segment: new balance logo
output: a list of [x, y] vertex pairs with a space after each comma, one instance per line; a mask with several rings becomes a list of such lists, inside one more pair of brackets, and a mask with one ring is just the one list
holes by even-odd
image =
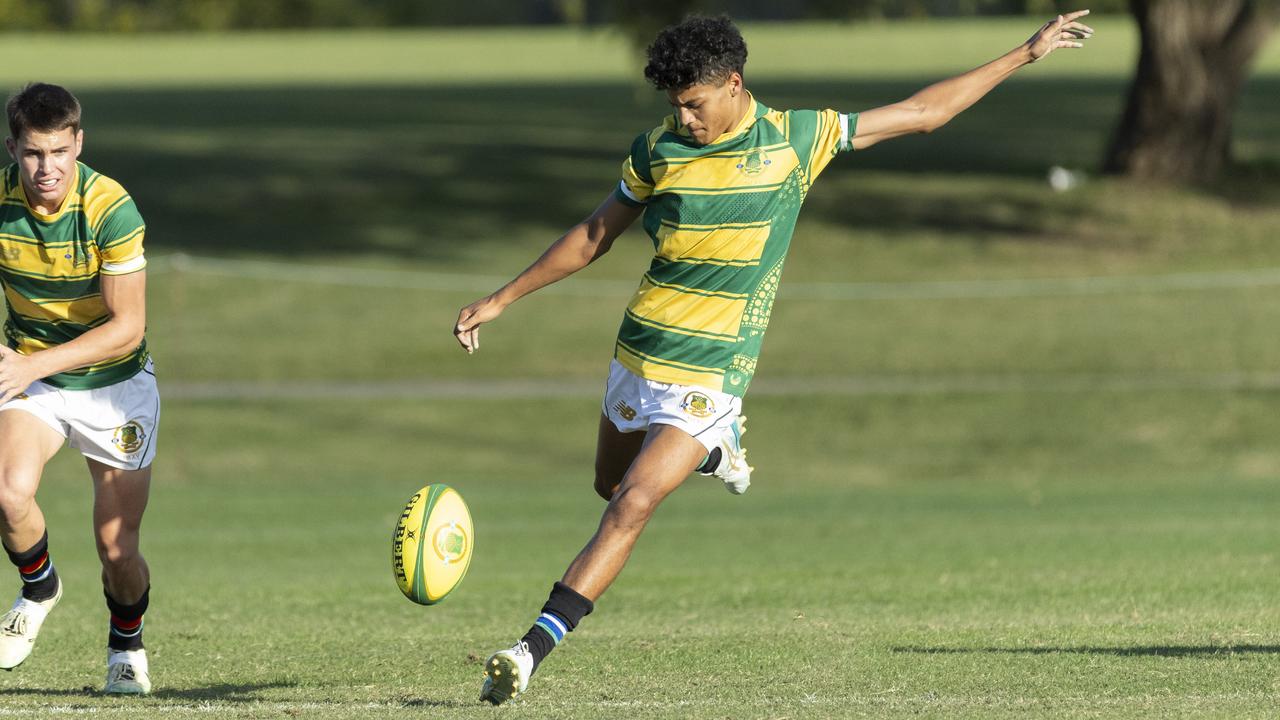
[[613, 407], [613, 410], [619, 414], [624, 420], [629, 421], [633, 420], [636, 415], [636, 410], [635, 410], [622, 401], [618, 401]]

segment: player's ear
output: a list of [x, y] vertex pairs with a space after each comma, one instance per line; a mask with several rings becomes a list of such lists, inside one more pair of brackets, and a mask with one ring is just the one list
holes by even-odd
[[14, 138], [10, 137], [5, 137], [5, 146], [8, 153], [16, 163], [18, 159], [16, 153], [16, 142]]
[[729, 93], [731, 97], [736, 97], [743, 89], [743, 77], [736, 71], [730, 74], [727, 81]]
[[83, 129], [77, 129], [75, 137], [75, 155], [77, 159], [80, 155], [83, 147], [84, 133]]

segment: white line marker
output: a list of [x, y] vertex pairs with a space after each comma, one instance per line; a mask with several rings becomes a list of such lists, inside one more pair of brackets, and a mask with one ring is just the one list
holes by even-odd
[[[1106, 295], [1280, 287], [1280, 267], [1152, 275], [1132, 275], [942, 281], [869, 282], [784, 282], [779, 293], [786, 299], [836, 301], [942, 300]], [[509, 276], [336, 266], [264, 260], [212, 258], [178, 253], [154, 258], [151, 263], [152, 270], [263, 280], [305, 282], [343, 286], [476, 293], [492, 292], [509, 280]], [[625, 298], [634, 292], [639, 282], [582, 278], [571, 278], [539, 290], [542, 295]]]

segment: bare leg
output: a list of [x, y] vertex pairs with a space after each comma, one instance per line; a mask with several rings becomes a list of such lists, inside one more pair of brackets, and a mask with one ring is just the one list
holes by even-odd
[[149, 586], [149, 569], [139, 550], [139, 530], [148, 499], [151, 472], [150, 468], [130, 471], [114, 468], [90, 459], [88, 463], [95, 487], [95, 499], [93, 516], [98, 553], [102, 563], [104, 587], [116, 602], [127, 605], [137, 602]]
[[35, 499], [44, 466], [54, 455], [64, 442], [63, 437], [34, 415], [21, 410], [7, 410], [0, 413], [0, 537], [5, 547], [16, 552], [22, 552], [36, 545], [45, 533], [45, 519]]
[[604, 500], [610, 500], [622, 481], [626, 472], [640, 452], [646, 437], [647, 433], [642, 431], [627, 433], [621, 433], [603, 413], [600, 418], [595, 466], [595, 490]]
[[556, 583], [535, 625], [509, 650], [498, 651], [486, 661], [485, 680], [480, 699], [499, 706], [522, 691], [540, 662], [583, 617], [591, 612], [594, 603], [608, 588], [623, 568], [639, 535], [661, 501], [682, 483], [706, 456], [705, 448], [688, 433], [669, 425], [655, 425], [648, 432], [619, 433], [606, 416], [600, 420], [595, 486], [597, 493], [609, 501], [597, 532], [569, 567], [560, 583]]
[[655, 425], [647, 433], [640, 451], [611, 498], [596, 533], [566, 571], [562, 582], [594, 603], [616, 578], [629, 557], [637, 539], [658, 505], [691, 474], [706, 456], [704, 446], [683, 430], [667, 425]]

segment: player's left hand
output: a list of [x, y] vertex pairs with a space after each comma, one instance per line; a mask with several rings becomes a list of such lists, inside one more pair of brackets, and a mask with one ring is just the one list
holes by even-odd
[[1083, 48], [1083, 40], [1089, 39], [1095, 31], [1091, 28], [1075, 20], [1089, 14], [1089, 9], [1058, 16], [1041, 27], [1025, 44], [1033, 63], [1059, 48]]
[[502, 313], [505, 307], [497, 298], [496, 293], [479, 300], [461, 309], [453, 331], [455, 337], [466, 352], [470, 354], [479, 348], [479, 325], [494, 320]]
[[15, 351], [4, 345], [0, 345], [0, 404], [5, 403], [24, 391], [42, 377], [36, 363], [30, 358]]

